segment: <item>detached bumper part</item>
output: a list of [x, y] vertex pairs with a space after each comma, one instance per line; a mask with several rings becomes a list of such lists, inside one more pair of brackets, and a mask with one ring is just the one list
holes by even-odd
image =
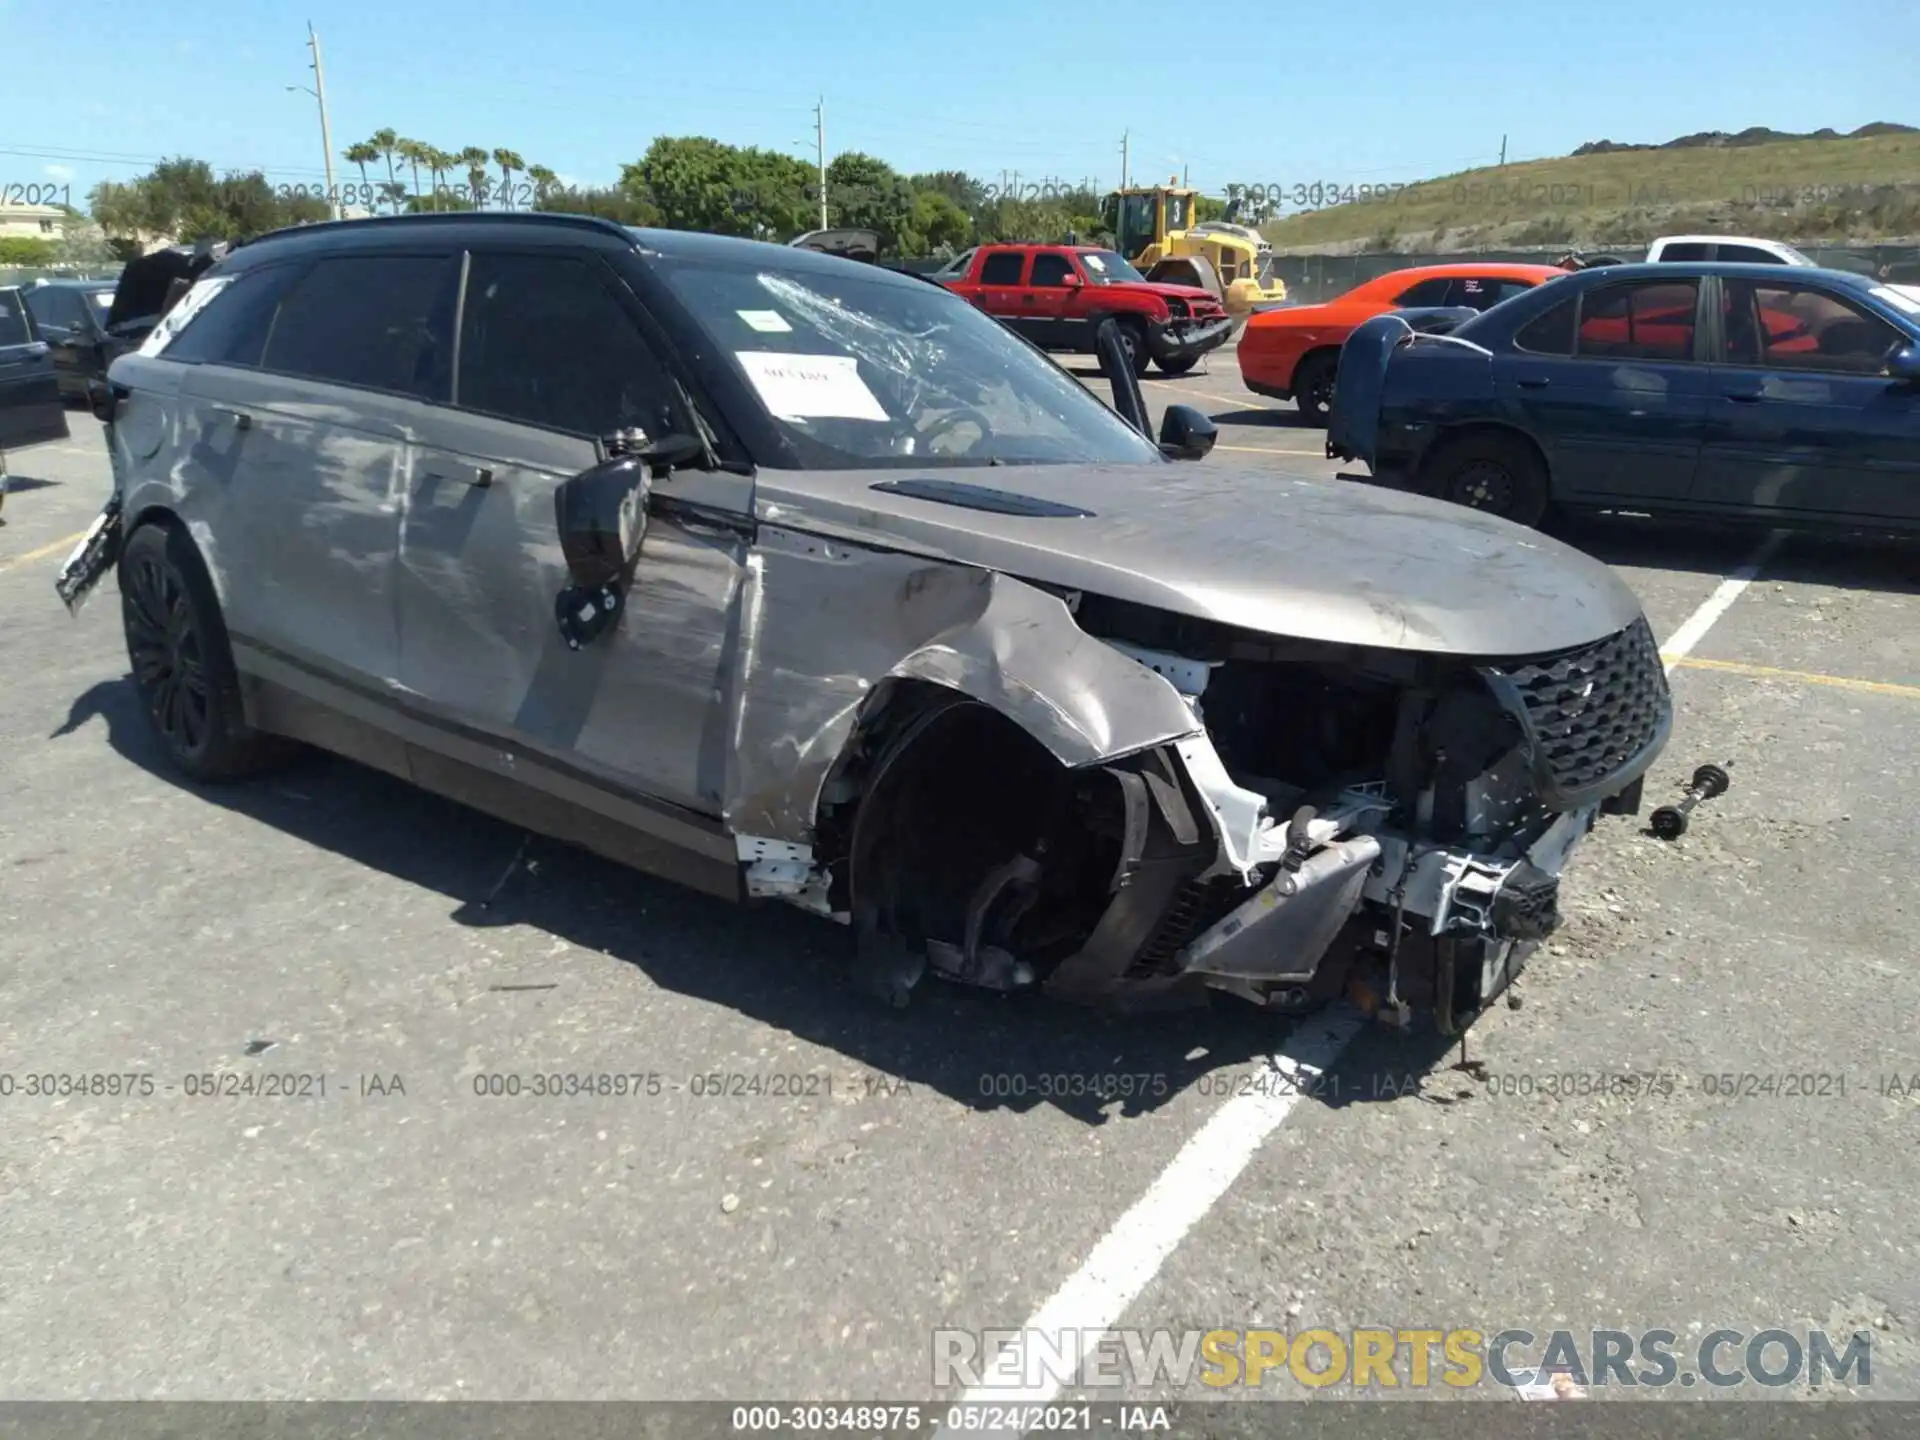
[[1230, 337], [1234, 322], [1230, 316], [1195, 324], [1177, 322], [1151, 330], [1148, 339], [1148, 352], [1157, 361], [1180, 361], [1207, 353], [1225, 343]]
[[1186, 972], [1262, 981], [1312, 979], [1323, 956], [1358, 907], [1369, 871], [1382, 852], [1378, 840], [1365, 835], [1324, 846], [1291, 872], [1283, 866], [1272, 880], [1176, 956], [1177, 967]]
[[70, 554], [55, 579], [56, 592], [71, 615], [77, 617], [98, 582], [117, 563], [124, 534], [121, 519], [121, 503], [117, 493], [97, 517], [83, 538]]

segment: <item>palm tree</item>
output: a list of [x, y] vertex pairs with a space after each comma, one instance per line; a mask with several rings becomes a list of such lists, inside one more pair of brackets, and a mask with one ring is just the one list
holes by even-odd
[[394, 171], [394, 159], [399, 140], [397, 133], [391, 128], [382, 128], [374, 133], [366, 143], [374, 149], [377, 154], [386, 161], [389, 185], [393, 184], [397, 178]]
[[373, 192], [372, 187], [367, 175], [367, 165], [380, 157], [378, 149], [370, 143], [364, 141], [355, 143], [343, 152], [343, 157], [347, 162], [357, 166], [362, 178], [362, 198], [366, 207], [370, 212]]
[[554, 171], [543, 165], [536, 164], [526, 167], [525, 173], [534, 185], [534, 208], [544, 208], [551, 198], [558, 185], [558, 178]]
[[510, 149], [497, 148], [492, 151], [493, 162], [500, 167], [503, 179], [503, 202], [507, 208], [512, 209], [512, 176], [515, 171], [524, 171], [526, 167], [522, 157]]
[[458, 159], [451, 153], [436, 147], [428, 146], [426, 155], [423, 161], [428, 167], [432, 178], [434, 197], [434, 208], [439, 208], [440, 200], [444, 192], [443, 177], [454, 169]]
[[491, 157], [486, 149], [474, 145], [463, 149], [455, 158], [456, 165], [465, 166], [470, 184], [470, 201], [476, 209], [482, 207], [488, 188], [487, 166]]
[[413, 196], [417, 199], [420, 195], [419, 182], [419, 168], [426, 159], [430, 148], [422, 142], [413, 139], [401, 138], [396, 143], [395, 149], [400, 158], [407, 163], [411, 171]]
[[400, 214], [407, 196], [407, 190], [404, 184], [397, 181], [381, 182], [379, 188], [383, 197], [391, 206], [395, 215]]

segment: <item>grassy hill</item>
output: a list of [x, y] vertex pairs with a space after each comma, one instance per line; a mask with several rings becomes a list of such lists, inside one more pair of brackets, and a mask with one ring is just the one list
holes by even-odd
[[1844, 136], [1828, 130], [1801, 137], [1763, 129], [1689, 136], [1655, 146], [1591, 142], [1569, 156], [1475, 169], [1402, 187], [1358, 187], [1343, 203], [1287, 216], [1261, 226], [1278, 250], [1350, 251], [1361, 250], [1439, 251], [1535, 246], [1603, 247], [1643, 243], [1658, 235], [1696, 231], [1749, 234], [1799, 241], [1855, 245], [1920, 237], [1920, 130], [1882, 122]]

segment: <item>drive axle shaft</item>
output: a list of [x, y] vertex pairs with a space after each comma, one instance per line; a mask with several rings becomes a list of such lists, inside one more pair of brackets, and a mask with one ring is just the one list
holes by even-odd
[[1677, 839], [1687, 832], [1689, 825], [1689, 814], [1697, 804], [1726, 792], [1730, 783], [1726, 768], [1712, 764], [1704, 764], [1697, 768], [1681, 802], [1677, 805], [1665, 806], [1655, 809], [1650, 818], [1650, 828], [1657, 837], [1667, 840]]

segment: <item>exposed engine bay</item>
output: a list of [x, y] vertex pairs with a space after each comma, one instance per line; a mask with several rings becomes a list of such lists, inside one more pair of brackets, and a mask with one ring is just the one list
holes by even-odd
[[1569, 654], [1492, 662], [1281, 639], [1102, 597], [1067, 595], [1079, 627], [1159, 674], [1185, 698], [1201, 728], [1186, 738], [1098, 766], [1065, 770], [1000, 716], [963, 696], [907, 688], [884, 699], [856, 754], [827, 781], [810, 897], [791, 896], [854, 924], [863, 980], [897, 1004], [926, 973], [999, 989], [1037, 985], [1066, 998], [1127, 1008], [1191, 1003], [1218, 989], [1262, 1005], [1296, 1009], [1345, 995], [1396, 1026], [1426, 1012], [1448, 1033], [1503, 991], [1534, 945], [1558, 927], [1558, 879], [1569, 853], [1602, 814], [1638, 811], [1641, 774], [1663, 743], [1672, 717], [1662, 666], [1645, 622]]

